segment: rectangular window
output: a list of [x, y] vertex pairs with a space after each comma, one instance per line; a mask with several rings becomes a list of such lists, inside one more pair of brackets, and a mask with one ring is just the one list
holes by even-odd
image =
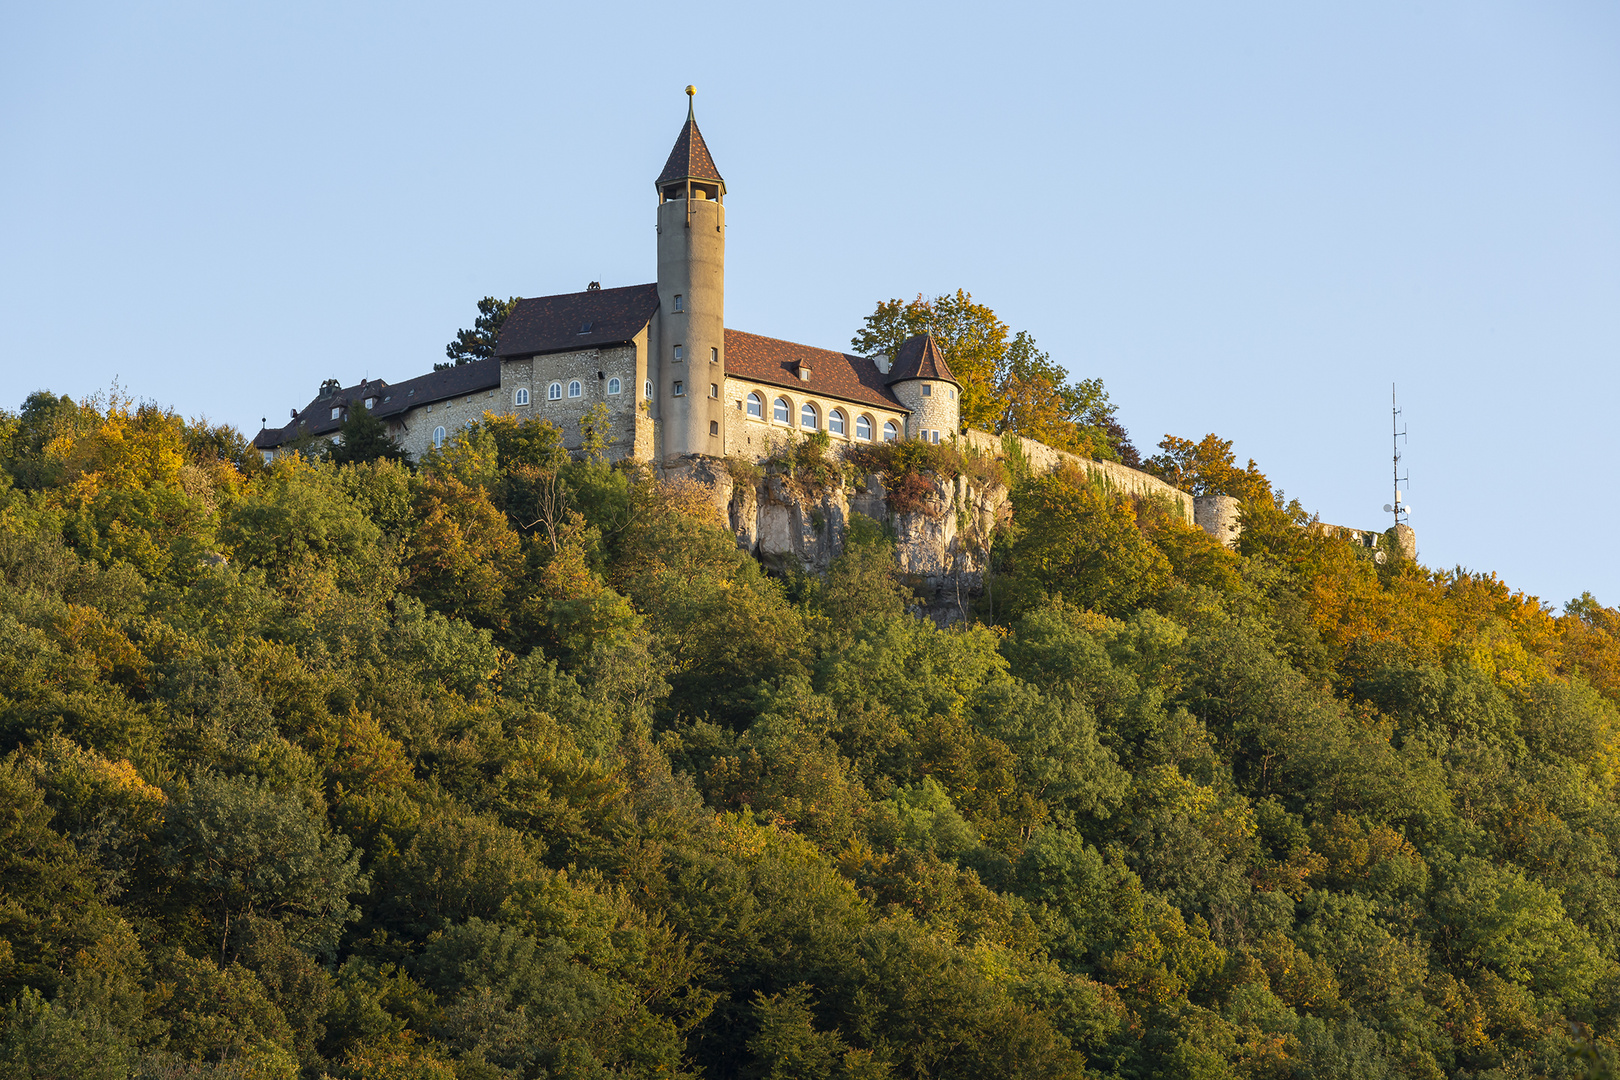
[[719, 359], [718, 351], [718, 347], [711, 347], [711, 363], [718, 363]]
[[718, 398], [719, 394], [719, 389], [717, 384], [710, 383], [710, 398]]
[[673, 385], [673, 395], [678, 397], [680, 396], [684, 396], [684, 385], [682, 381], [676, 380]]
[[931, 385], [925, 383], [922, 387], [922, 396], [931, 396]]
[[679, 362], [683, 360], [684, 348], [681, 344], [674, 347], [674, 361]]
[[682, 294], [676, 294], [673, 299], [673, 312], [680, 313], [684, 311], [684, 302]]

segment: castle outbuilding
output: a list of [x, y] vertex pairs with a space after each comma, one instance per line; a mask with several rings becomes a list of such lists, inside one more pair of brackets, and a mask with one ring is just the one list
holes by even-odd
[[672, 461], [689, 455], [764, 458], [781, 442], [820, 431], [836, 445], [918, 438], [938, 443], [960, 430], [959, 385], [934, 339], [924, 335], [907, 340], [894, 355], [863, 357], [726, 328], [724, 305], [727, 188], [695, 120], [688, 86], [689, 114], [654, 185], [657, 198], [656, 282], [519, 300], [502, 326], [494, 357], [393, 384], [377, 379], [342, 388], [333, 380], [283, 428], [260, 430], [253, 444], [268, 457], [299, 438], [333, 439], [352, 408], [366, 408], [379, 417], [413, 460], [442, 444], [459, 428], [476, 423], [485, 412], [548, 420], [560, 429], [570, 450], [582, 445], [581, 421], [600, 405], [607, 409], [607, 451], [613, 459]]

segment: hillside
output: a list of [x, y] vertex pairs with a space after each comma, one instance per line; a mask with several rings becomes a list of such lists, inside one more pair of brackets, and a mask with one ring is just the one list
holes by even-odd
[[[1584, 596], [1558, 612], [1487, 573], [1432, 570], [1318, 530], [1250, 468], [1241, 545], [1228, 551], [1162, 499], [1126, 496], [1081, 471], [909, 443], [839, 462], [808, 444], [734, 483], [852, 509], [840, 523], [807, 509], [793, 525], [821, 546], [823, 574], [751, 557], [703, 484], [567, 457], [551, 427], [491, 417], [421, 463], [258, 460], [239, 434], [119, 400], [85, 404], [38, 393], [0, 420], [0, 1068], [4, 1076], [337, 1078], [758, 1077], [1503, 1078], [1612, 1076], [1620, 1024], [1620, 613]], [[921, 515], [974, 536], [982, 572], [948, 628], [917, 615], [941, 582], [897, 563], [894, 539]], [[1004, 513], [970, 514], [946, 493], [1004, 488]]]

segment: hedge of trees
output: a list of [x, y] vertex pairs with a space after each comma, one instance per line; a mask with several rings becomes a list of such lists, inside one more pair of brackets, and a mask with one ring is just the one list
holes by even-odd
[[[0, 1074], [24, 1077], [496, 1078], [501, 1077], [1565, 1077], [1611, 1075], [1620, 996], [1619, 613], [1585, 596], [1559, 614], [1487, 574], [1431, 571], [1315, 531], [1250, 468], [1243, 550], [1230, 553], [1156, 504], [1118, 499], [1074, 473], [1008, 475], [1015, 516], [994, 545], [993, 607], [948, 630], [916, 617], [882, 525], [858, 518], [825, 577], [770, 578], [739, 549], [702, 490], [563, 454], [552, 428], [491, 417], [415, 467], [389, 460], [258, 462], [235, 432], [118, 399], [82, 403], [37, 393], [0, 425]], [[910, 454], [908, 471], [944, 467]]]

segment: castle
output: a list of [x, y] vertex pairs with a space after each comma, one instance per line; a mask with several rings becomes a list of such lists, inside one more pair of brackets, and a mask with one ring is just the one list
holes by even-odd
[[785, 436], [824, 432], [834, 444], [920, 439], [937, 442], [959, 432], [959, 385], [932, 337], [914, 336], [891, 356], [860, 357], [724, 327], [726, 185], [694, 119], [689, 86], [689, 114], [655, 183], [657, 198], [657, 281], [519, 300], [502, 325], [495, 357], [390, 384], [378, 378], [347, 387], [328, 379], [315, 399], [281, 428], [261, 430], [252, 443], [268, 459], [298, 438], [335, 439], [351, 407], [369, 409], [413, 460], [489, 412], [548, 420], [563, 433], [565, 447], [580, 448], [581, 422], [596, 406], [606, 406], [609, 458], [667, 462], [690, 456], [764, 458]]
[[[368, 379], [349, 387], [328, 379], [313, 400], [280, 428], [263, 427], [252, 442], [268, 461], [298, 440], [336, 441], [351, 408], [371, 411], [410, 459], [417, 460], [489, 413], [547, 420], [561, 432], [565, 448], [577, 451], [584, 445], [583, 421], [603, 406], [607, 456], [672, 466], [684, 460], [737, 457], [760, 462], [784, 441], [823, 431], [835, 447], [903, 439], [956, 440], [965, 448], [994, 455], [1002, 451], [999, 437], [960, 428], [959, 385], [938, 345], [926, 334], [908, 339], [894, 354], [863, 357], [726, 328], [724, 321], [726, 185], [696, 123], [688, 86], [689, 114], [657, 179], [657, 281], [605, 289], [593, 281], [584, 291], [519, 300], [503, 322], [494, 356], [395, 383]], [[1241, 529], [1239, 501], [1223, 494], [1194, 498], [1148, 474], [1109, 462], [1088, 461], [1021, 438], [1022, 454], [1044, 471], [1068, 461], [1121, 494], [1157, 497], [1228, 546], [1235, 546]], [[733, 506], [729, 509], [740, 541], [760, 552], [770, 507], [757, 503], [756, 522]], [[1404, 524], [1397, 543], [1406, 556], [1415, 557], [1415, 537]], [[1379, 534], [1349, 530], [1351, 540], [1372, 548]]]

